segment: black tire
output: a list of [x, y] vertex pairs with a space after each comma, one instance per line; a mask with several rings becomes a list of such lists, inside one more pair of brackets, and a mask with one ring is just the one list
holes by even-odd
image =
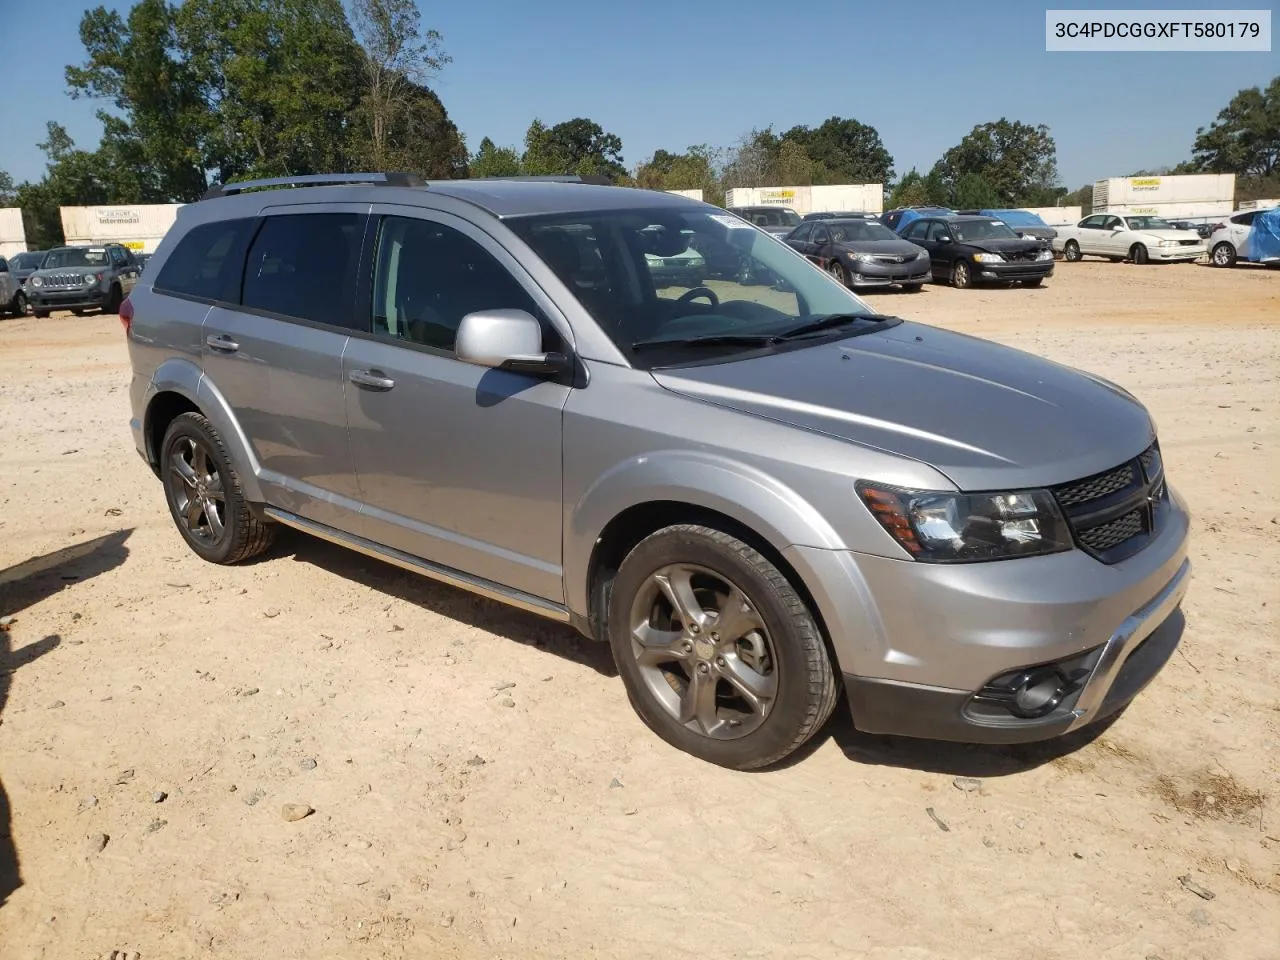
[[1082, 259], [1083, 255], [1078, 244], [1075, 240], [1069, 240], [1064, 244], [1063, 257], [1068, 262], [1078, 262]]
[[21, 317], [26, 315], [28, 307], [25, 295], [22, 291], [17, 291], [11, 304], [11, 310], [14, 316]]
[[1036, 278], [1029, 280], [1025, 280], [1021, 282], [1024, 287], [1037, 288], [1042, 286], [1044, 278]]
[[37, 308], [32, 311], [34, 317], [41, 319], [49, 318], [50, 314], [50, 311], [46, 309], [41, 309]]
[[1146, 265], [1149, 261], [1148, 250], [1144, 244], [1138, 243], [1130, 247], [1129, 256], [1133, 263], [1137, 265]]
[[102, 309], [102, 313], [109, 313], [114, 314], [118, 313], [123, 300], [123, 295], [121, 287], [113, 284]]
[[[193, 551], [203, 559], [216, 564], [234, 564], [266, 551], [274, 537], [276, 527], [255, 517], [243, 495], [241, 484], [220, 437], [212, 425], [202, 414], [190, 412], [179, 415], [169, 424], [161, 448], [160, 467], [167, 503], [175, 525]], [[186, 510], [179, 497], [191, 502], [194, 498], [187, 496], [188, 485], [174, 467], [174, 456], [185, 456], [189, 444], [203, 451], [208, 468], [208, 479], [213, 480], [215, 473], [220, 481], [221, 503], [220, 519], [221, 533], [215, 534], [214, 526], [203, 510], [195, 510], [199, 515], [192, 523], [183, 518]], [[214, 485], [209, 483], [200, 488], [212, 490]], [[202, 526], [208, 529], [203, 535], [200, 530]]]
[[849, 276], [844, 266], [837, 260], [833, 260], [828, 268], [828, 272], [838, 283], [847, 288], [850, 286]]
[[[702, 525], [674, 525], [655, 532], [638, 544], [623, 561], [610, 594], [608, 614], [609, 638], [616, 663], [633, 707], [647, 726], [674, 747], [714, 764], [740, 770], [763, 768], [785, 758], [808, 740], [827, 722], [840, 689], [819, 627], [809, 609], [785, 576], [757, 550], [729, 534]], [[646, 609], [654, 578], [666, 567], [694, 566], [742, 592], [743, 610], [762, 625], [774, 691], [769, 707], [746, 733], [722, 740], [683, 723], [650, 687], [637, 657], [637, 642], [633, 640], [633, 616]], [[711, 666], [713, 642], [720, 639], [713, 629], [723, 617], [717, 610], [693, 645], [686, 645], [688, 684], [692, 684], [693, 670]], [[713, 678], [715, 710], [721, 709], [722, 696], [736, 693], [727, 680]], [[714, 656], [715, 663], [723, 667], [724, 657]], [[729, 720], [726, 729], [732, 730], [736, 721]], [[690, 635], [687, 628], [673, 636]], [[674, 691], [679, 679], [669, 682]]]
[[1237, 253], [1233, 245], [1225, 240], [1215, 245], [1211, 253], [1210, 259], [1212, 264], [1217, 267], [1229, 268], [1234, 266], [1237, 261]]
[[951, 284], [958, 289], [967, 289], [973, 286], [972, 271], [967, 261], [962, 259], [954, 262], [951, 273]]

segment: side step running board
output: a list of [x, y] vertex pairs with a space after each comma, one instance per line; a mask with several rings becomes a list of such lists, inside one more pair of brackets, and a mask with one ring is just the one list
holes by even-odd
[[298, 516], [268, 505], [263, 511], [268, 517], [292, 528], [368, 556], [467, 591], [564, 623], [570, 622], [570, 613], [564, 606], [443, 565], [438, 564]]

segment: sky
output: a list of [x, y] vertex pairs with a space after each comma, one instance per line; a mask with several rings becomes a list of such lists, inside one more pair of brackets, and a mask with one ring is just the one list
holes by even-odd
[[[624, 162], [630, 169], [660, 148], [677, 151], [695, 143], [728, 146], [752, 128], [817, 125], [830, 116], [851, 117], [877, 128], [900, 176], [914, 166], [923, 172], [976, 125], [1001, 118], [1048, 126], [1056, 141], [1061, 182], [1071, 190], [1096, 180], [1187, 160], [1197, 127], [1206, 126], [1239, 89], [1267, 84], [1280, 70], [1280, 53], [1052, 53], [1045, 52], [1045, 4], [1006, 0], [960, 3], [929, 0], [836, 0], [810, 12], [795, 4], [757, 0], [649, 0], [638, 2], [492, 0], [466, 3], [422, 1], [423, 26], [438, 29], [453, 60], [433, 84], [472, 151], [486, 135], [500, 145], [519, 145], [534, 116], [549, 124], [581, 116], [622, 137]], [[7, 43], [3, 60], [6, 96], [0, 99], [0, 167], [19, 181], [41, 177], [46, 160], [38, 148], [48, 120], [62, 122], [79, 146], [92, 149], [100, 136], [96, 102], [68, 96], [64, 67], [84, 61], [77, 25], [86, 5], [78, 0], [0, 0], [0, 23], [12, 24], [38, 9], [38, 43]], [[1127, 9], [1273, 9], [1274, 28], [1280, 30], [1272, 2], [1145, 3], [1128, 0]], [[1052, 9], [1099, 8], [1104, 4], [1053, 0]], [[107, 0], [106, 6], [126, 11], [130, 0]]]

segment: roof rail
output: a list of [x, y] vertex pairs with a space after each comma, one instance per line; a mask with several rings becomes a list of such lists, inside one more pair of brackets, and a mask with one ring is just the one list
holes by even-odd
[[509, 176], [496, 176], [468, 178], [472, 180], [485, 181], [512, 181], [580, 183], [596, 185], [612, 185], [612, 181], [608, 177], [601, 175], [513, 175]]
[[262, 179], [224, 184], [213, 184], [200, 199], [205, 200], [223, 196], [236, 195], [249, 190], [269, 187], [356, 184], [409, 187], [426, 185], [426, 181], [415, 174], [399, 172], [386, 172], [382, 173], [314, 174]]

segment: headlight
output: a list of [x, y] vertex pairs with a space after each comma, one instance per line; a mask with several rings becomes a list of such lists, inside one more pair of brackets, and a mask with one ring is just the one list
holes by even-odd
[[849, 252], [847, 255], [849, 259], [864, 263], [871, 263], [875, 262], [875, 258], [873, 254], [869, 253]]
[[43, 285], [43, 279], [38, 276], [32, 276], [29, 280], [30, 285], [34, 287], [39, 287]]
[[885, 530], [916, 560], [939, 563], [984, 561], [1049, 554], [1073, 549], [1072, 536], [1053, 498], [1045, 489], [992, 494], [973, 494], [915, 491], [858, 483], [859, 495]]
[[1163, 240], [1159, 241], [1159, 247], [1174, 247], [1179, 245], [1179, 241], [1173, 240]]
[[94, 274], [85, 274], [83, 278], [84, 285], [90, 285], [96, 282], [96, 278]]
[[1001, 255], [993, 253], [976, 253], [972, 256], [974, 261], [980, 263], [1001, 263], [1005, 260]]
[[926, 249], [921, 249], [916, 256], [916, 259], [925, 259], [929, 257], [929, 253]]
[[1054, 256], [1052, 250], [1048, 249], [1038, 251], [1037, 260], [1044, 261], [1053, 260]]

